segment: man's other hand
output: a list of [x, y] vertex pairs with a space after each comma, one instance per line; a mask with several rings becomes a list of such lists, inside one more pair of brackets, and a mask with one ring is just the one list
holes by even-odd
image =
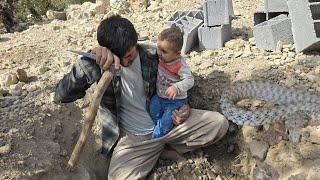
[[99, 46], [92, 49], [92, 52], [96, 54], [96, 62], [99, 66], [105, 70], [109, 68], [111, 64], [113, 64], [114, 62], [115, 68], [115, 69], [119, 69], [120, 67], [120, 59], [107, 48], [105, 47]]
[[175, 110], [172, 115], [173, 122], [175, 125], [179, 125], [181, 124], [189, 117], [190, 113], [190, 107], [187, 103], [186, 105], [183, 105], [179, 110]]

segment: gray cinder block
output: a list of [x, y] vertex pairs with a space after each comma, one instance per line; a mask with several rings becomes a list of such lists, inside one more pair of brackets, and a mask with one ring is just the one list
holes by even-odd
[[205, 20], [204, 19], [203, 11], [201, 10], [192, 10], [194, 11], [190, 11], [186, 12], [186, 16], [187, 16], [201, 20]]
[[198, 32], [199, 44], [199, 48], [200, 50], [209, 49], [213, 50], [214, 49], [218, 49], [223, 47], [225, 42], [229, 40], [231, 37], [231, 25], [229, 24], [224, 24], [220, 26], [211, 27], [203, 26], [199, 27]]
[[203, 23], [203, 21], [192, 17], [186, 16], [185, 16], [181, 18], [173, 24], [171, 25], [174, 26], [179, 27], [182, 31], [184, 35], [183, 34], [184, 43], [183, 41], [183, 46], [181, 52], [183, 54], [184, 54], [188, 53], [191, 49], [193, 47], [198, 43], [198, 38], [197, 33], [198, 35], [198, 29]]
[[[275, 3], [270, 7], [268, 5], [268, 9], [265, 5], [260, 6], [255, 10], [253, 14], [254, 18], [254, 25], [257, 25], [268, 20], [278, 16], [282, 14], [288, 15], [289, 14], [287, 6], [286, 7], [282, 7], [282, 6], [277, 7], [274, 5]], [[286, 3], [286, 0], [282, 0], [285, 1]]]
[[265, 7], [267, 12], [288, 12], [287, 0], [265, 0], [264, 3]]
[[288, 6], [292, 24], [292, 31], [295, 44], [295, 48], [297, 52], [315, 50], [320, 50], [320, 0], [288, 0]]
[[224, 24], [230, 24], [232, 16], [234, 15], [232, 3], [232, 0], [205, 0], [203, 5], [204, 17], [204, 25], [207, 26], [218, 26]]
[[293, 43], [293, 38], [291, 28], [291, 23], [290, 18], [286, 15], [282, 14], [274, 18], [254, 26], [253, 30], [253, 34], [255, 38], [256, 42], [256, 46], [260, 49], [263, 49], [269, 51], [274, 51], [276, 50], [277, 42], [281, 41], [286, 44]]
[[182, 17], [186, 15], [187, 11], [175, 11], [175, 12], [171, 14], [170, 18], [167, 20], [167, 24], [170, 26], [173, 24]]
[[167, 21], [167, 25], [171, 26], [172, 25], [176, 22], [181, 18], [185, 16], [192, 17], [190, 18], [195, 18], [201, 20], [205, 19], [204, 18], [203, 11], [201, 10], [194, 10], [190, 11], [176, 11], [173, 13], [172, 13], [170, 17]]

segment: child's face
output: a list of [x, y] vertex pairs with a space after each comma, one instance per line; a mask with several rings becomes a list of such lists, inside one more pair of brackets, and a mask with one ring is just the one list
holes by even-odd
[[178, 52], [172, 49], [171, 45], [168, 41], [164, 40], [162, 41], [158, 39], [157, 42], [157, 55], [159, 56], [159, 60], [165, 62], [171, 62], [177, 59], [177, 58], [181, 53], [179, 50]]

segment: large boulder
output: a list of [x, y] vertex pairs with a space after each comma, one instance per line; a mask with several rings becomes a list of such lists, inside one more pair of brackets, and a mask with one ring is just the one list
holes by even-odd
[[109, 6], [109, 2], [105, 0], [100, 0], [95, 3], [87, 2], [85, 2], [81, 5], [70, 5], [67, 9], [66, 11], [67, 19], [83, 19], [91, 17], [93, 17], [98, 14], [104, 14], [106, 13]]

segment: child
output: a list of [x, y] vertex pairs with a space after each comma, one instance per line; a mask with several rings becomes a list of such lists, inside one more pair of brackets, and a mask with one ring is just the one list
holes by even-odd
[[158, 71], [157, 80], [157, 94], [153, 96], [151, 100], [150, 107], [150, 113], [152, 118], [156, 125], [153, 131], [152, 138], [157, 138], [161, 137], [165, 135], [171, 130], [172, 130], [174, 125], [171, 117], [173, 112], [178, 109], [182, 106], [187, 103], [187, 92], [194, 84], [194, 79], [191, 73], [190, 69], [181, 55], [181, 50], [183, 43], [183, 36], [179, 28], [172, 27], [162, 31], [159, 36], [157, 42], [157, 53], [159, 57]]

